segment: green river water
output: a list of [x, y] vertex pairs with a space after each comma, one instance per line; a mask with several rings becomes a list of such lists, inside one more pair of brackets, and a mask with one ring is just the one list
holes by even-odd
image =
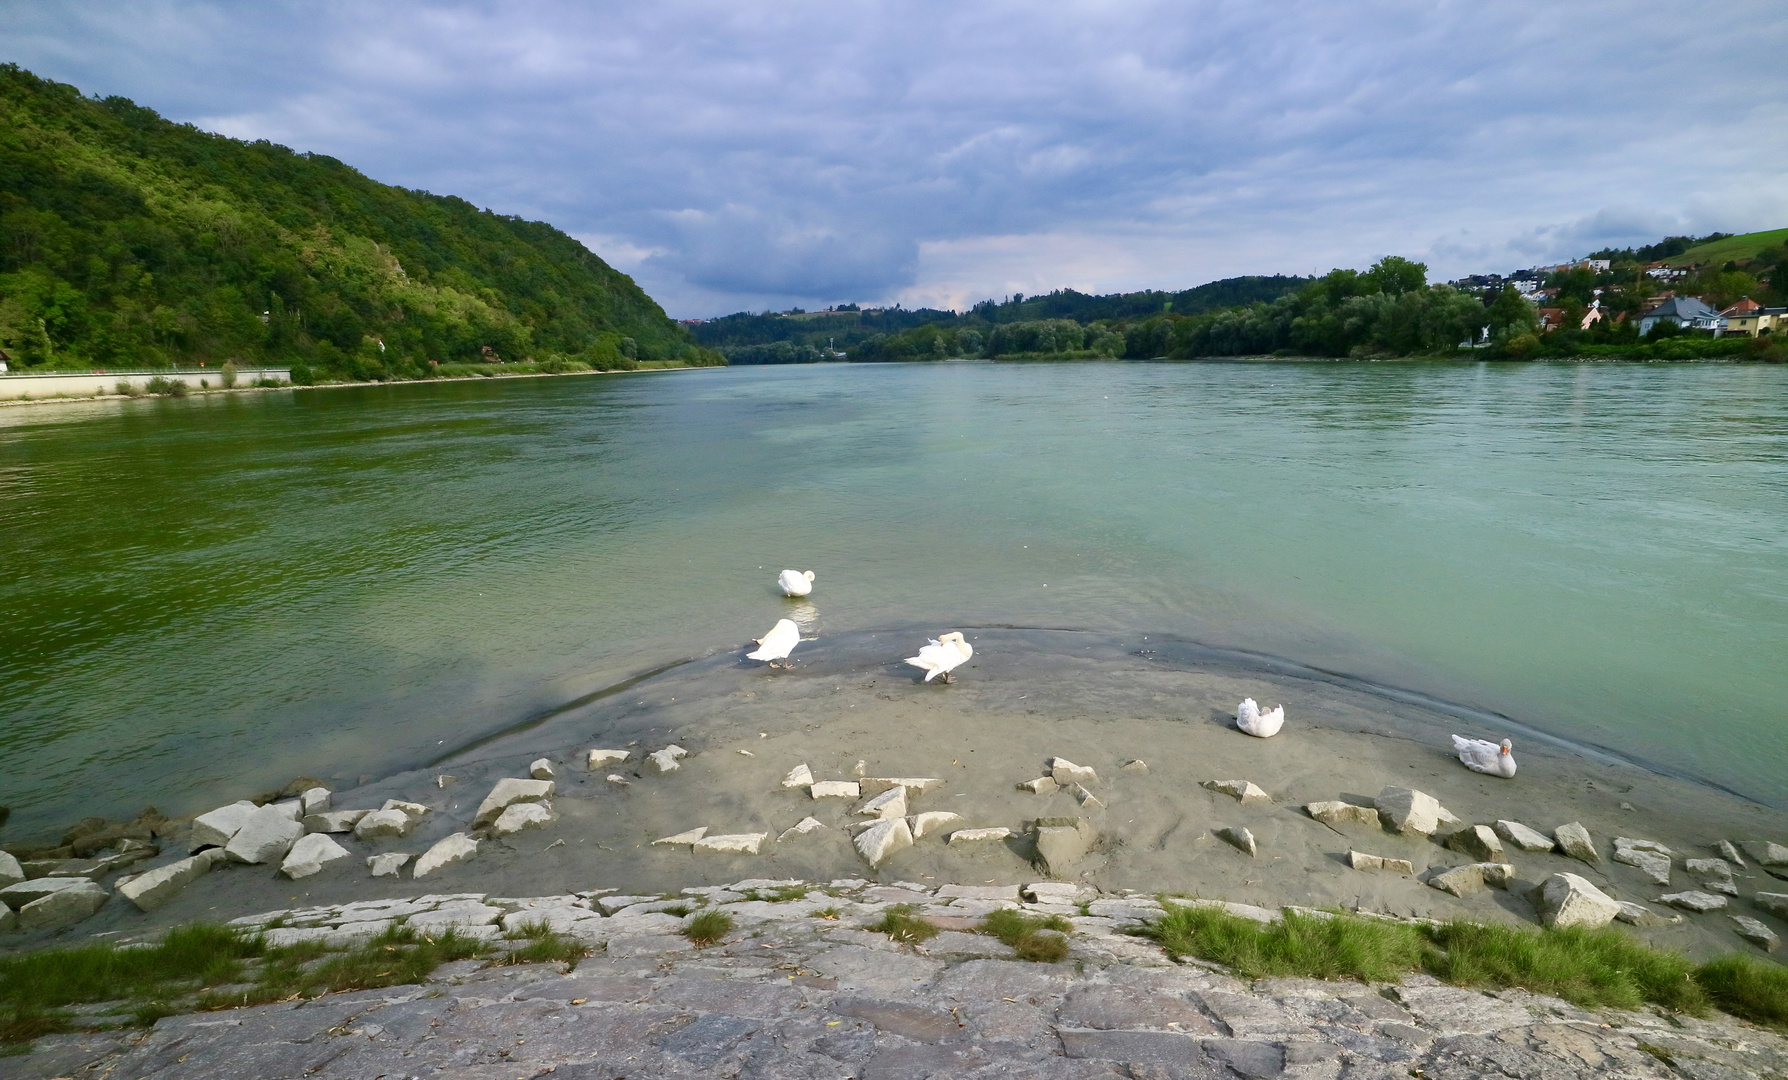
[[1788, 803], [1788, 368], [1723, 366], [1111, 363], [840, 365], [420, 384], [0, 409], [0, 803], [14, 808], [11, 836], [92, 813], [194, 812], [307, 774], [347, 782], [421, 764], [445, 749], [669, 661], [737, 649], [795, 607], [772, 588], [784, 566], [817, 571], [812, 607], [799, 609], [820, 635], [882, 627], [1034, 626], [1167, 635], [1264, 652], [1462, 703], [1781, 806]]

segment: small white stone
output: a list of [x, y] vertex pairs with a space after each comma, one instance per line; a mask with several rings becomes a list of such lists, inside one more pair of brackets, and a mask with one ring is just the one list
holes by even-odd
[[251, 864], [262, 864], [282, 858], [305, 832], [304, 827], [279, 808], [270, 806], [261, 808], [247, 816], [224, 850], [233, 861]]
[[692, 848], [696, 852], [758, 855], [761, 844], [768, 837], [768, 833], [754, 833], [752, 834], [732, 834], [705, 836], [695, 841]]
[[294, 880], [315, 875], [340, 860], [349, 858], [349, 852], [325, 833], [312, 833], [302, 837], [294, 844], [282, 863], [280, 873]]
[[502, 837], [513, 835], [525, 829], [541, 827], [557, 819], [557, 814], [547, 802], [523, 802], [513, 804], [502, 811], [489, 828], [493, 836]]
[[632, 751], [621, 749], [592, 749], [587, 752], [585, 760], [586, 768], [590, 771], [600, 771], [603, 767], [612, 763], [623, 762], [629, 759], [632, 755]]
[[1496, 833], [1503, 839], [1520, 850], [1532, 852], [1543, 852], [1552, 850], [1556, 844], [1553, 839], [1517, 821], [1497, 820], [1494, 826]]
[[1006, 827], [993, 827], [976, 829], [956, 830], [947, 837], [947, 844], [953, 845], [1003, 839], [1012, 835], [1012, 831]]
[[357, 823], [371, 811], [365, 810], [353, 810], [351, 811], [328, 811], [306, 816], [301, 822], [308, 833], [338, 833], [352, 831]]
[[552, 762], [546, 758], [540, 758], [532, 762], [529, 767], [530, 777], [537, 780], [551, 780], [556, 779], [556, 773]]
[[1091, 767], [1078, 765], [1064, 758], [1057, 757], [1050, 760], [1051, 775], [1058, 785], [1065, 786], [1071, 783], [1079, 783], [1083, 784], [1097, 782], [1097, 772]]
[[782, 786], [786, 788], [797, 788], [810, 786], [814, 783], [813, 776], [810, 768], [806, 763], [802, 763], [791, 770], [782, 781]]
[[1122, 771], [1141, 775], [1145, 775], [1149, 772], [1147, 763], [1140, 759], [1134, 759], [1125, 763], [1121, 768]]
[[661, 750], [650, 754], [647, 759], [658, 772], [665, 773], [678, 770], [680, 766], [680, 759], [688, 755], [689, 751], [674, 743]]
[[1349, 862], [1353, 869], [1387, 871], [1413, 875], [1415, 871], [1413, 865], [1409, 860], [1386, 857], [1354, 851], [1348, 851]]
[[427, 815], [432, 812], [430, 808], [422, 804], [394, 799], [387, 799], [380, 809], [388, 811], [395, 810], [404, 813], [413, 824], [418, 823]]
[[1587, 829], [1578, 821], [1559, 826], [1555, 829], [1554, 836], [1558, 849], [1568, 856], [1588, 863], [1595, 864], [1600, 862], [1600, 856]]
[[708, 826], [703, 826], [652, 841], [653, 846], [672, 846], [692, 844], [702, 839], [708, 831]]
[[449, 865], [471, 860], [477, 854], [478, 842], [464, 833], [455, 833], [440, 840], [417, 860], [412, 876], [419, 879]]
[[1755, 918], [1739, 915], [1732, 916], [1738, 935], [1766, 952], [1774, 952], [1779, 948], [1780, 938], [1770, 927]]
[[1543, 880], [1535, 893], [1535, 906], [1538, 910], [1542, 924], [1548, 927], [1561, 928], [1580, 925], [1593, 929], [1605, 926], [1621, 914], [1622, 910], [1619, 904], [1586, 879], [1571, 873], [1556, 873]]
[[792, 837], [804, 834], [825, 828], [824, 824], [809, 815], [795, 825], [781, 833], [778, 838], [778, 842], [786, 841]]
[[412, 819], [401, 810], [392, 809], [369, 812], [360, 817], [354, 827], [355, 836], [362, 841], [387, 836], [405, 836], [413, 824]]
[[1244, 804], [1259, 803], [1272, 803], [1272, 797], [1266, 791], [1249, 781], [1239, 780], [1216, 780], [1203, 782], [1202, 787], [1234, 797]]
[[880, 820], [856, 837], [854, 843], [858, 850], [871, 866], [875, 866], [897, 851], [911, 847], [913, 843], [912, 833], [903, 817]]
[[1052, 776], [1044, 776], [1018, 785], [1018, 789], [1029, 791], [1035, 794], [1046, 795], [1050, 794], [1057, 790], [1060, 786]]
[[1106, 805], [1081, 784], [1075, 783], [1071, 790], [1082, 806], [1090, 810], [1104, 810]]
[[905, 788], [910, 798], [945, 785], [941, 778], [897, 777], [863, 777], [858, 781], [862, 795], [867, 796], [878, 794], [896, 786]]
[[366, 861], [372, 877], [398, 876], [400, 869], [413, 857], [406, 853], [391, 852], [368, 857]]
[[1380, 827], [1381, 823], [1378, 811], [1373, 807], [1362, 806], [1341, 801], [1324, 801], [1304, 805], [1304, 809], [1312, 818], [1331, 826], [1346, 824]]
[[605, 778], [606, 782], [622, 786], [631, 786], [631, 781], [619, 774], [608, 774]]
[[819, 781], [810, 786], [810, 796], [814, 799], [829, 797], [840, 797], [857, 798], [860, 794], [860, 789], [858, 783], [854, 781]]
[[197, 816], [192, 824], [189, 843], [191, 850], [196, 851], [202, 847], [211, 846], [224, 847], [246, 821], [259, 807], [250, 800], [242, 800]]
[[854, 812], [858, 816], [869, 816], [884, 820], [905, 816], [907, 811], [906, 788], [897, 786], [888, 789], [858, 807]]
[[1728, 901], [1726, 897], [1697, 890], [1689, 890], [1682, 892], [1662, 895], [1658, 897], [1658, 902], [1698, 913], [1726, 908]]
[[556, 792], [556, 784], [550, 780], [503, 778], [498, 781], [484, 800], [480, 803], [473, 822], [474, 827], [482, 826], [493, 820], [505, 809], [516, 802], [537, 801], [548, 798]]
[[915, 839], [921, 838], [929, 833], [935, 833], [950, 825], [964, 820], [962, 816], [953, 812], [931, 811], [913, 815], [909, 820], [909, 826]]
[[302, 810], [301, 817], [305, 817], [326, 812], [330, 809], [331, 792], [325, 788], [319, 786], [308, 789], [301, 794], [300, 799]]

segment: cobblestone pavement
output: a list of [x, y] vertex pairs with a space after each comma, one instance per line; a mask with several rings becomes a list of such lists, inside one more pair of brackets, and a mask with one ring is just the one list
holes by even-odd
[[[1245, 983], [1210, 965], [1172, 963], [1151, 942], [1113, 932], [1152, 906], [1145, 898], [1102, 898], [1078, 921], [1068, 961], [1051, 965], [1020, 962], [994, 938], [966, 932], [976, 913], [1014, 901], [856, 882], [845, 893], [769, 902], [714, 888], [704, 898], [732, 909], [737, 925], [725, 943], [698, 951], [679, 932], [682, 920], [662, 912], [634, 912], [590, 896], [508, 900], [462, 896], [427, 898], [437, 918], [520, 920], [544, 912], [601, 950], [570, 970], [547, 964], [489, 967], [479, 960], [445, 965], [425, 984], [161, 1019], [152, 1029], [45, 1038], [28, 1054], [0, 1059], [0, 1078], [101, 1077], [117, 1080], [454, 1077], [475, 1080], [703, 1077], [917, 1080], [921, 1078], [1309, 1078], [1315, 1080], [1640, 1077], [1709, 1080], [1788, 1076], [1788, 1039], [1723, 1016], [1700, 1020], [1649, 1011], [1595, 1013], [1518, 989], [1493, 993], [1447, 986], [1421, 975], [1394, 986], [1292, 979]], [[906, 898], [923, 905], [949, 927], [919, 948], [864, 929], [879, 908]], [[336, 933], [364, 911], [287, 913], [319, 934]], [[451, 907], [478, 900], [492, 915]]]

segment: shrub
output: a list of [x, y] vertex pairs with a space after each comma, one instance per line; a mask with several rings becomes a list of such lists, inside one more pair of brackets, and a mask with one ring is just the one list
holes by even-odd
[[733, 927], [733, 919], [730, 913], [717, 910], [711, 910], [700, 913], [690, 920], [684, 931], [685, 936], [697, 947], [707, 947], [718, 943], [723, 940]]
[[155, 376], [149, 380], [145, 389], [150, 394], [177, 397], [185, 397], [188, 393], [188, 388], [184, 381], [177, 379], [172, 379], [162, 376]]
[[220, 369], [220, 385], [226, 389], [235, 387], [238, 376], [238, 368], [234, 361], [230, 360], [225, 362]]

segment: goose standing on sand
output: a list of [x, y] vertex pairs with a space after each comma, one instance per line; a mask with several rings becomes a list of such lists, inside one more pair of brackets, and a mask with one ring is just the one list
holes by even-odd
[[778, 584], [786, 597], [805, 597], [812, 591], [812, 585], [816, 574], [811, 570], [803, 572], [785, 568], [778, 577]]
[[1467, 739], [1454, 734], [1452, 738], [1455, 751], [1460, 761], [1467, 767], [1478, 772], [1512, 779], [1518, 767], [1511, 754], [1512, 742], [1505, 738], [1500, 744], [1482, 740]]
[[1253, 698], [1245, 698], [1238, 707], [1236, 717], [1237, 727], [1243, 732], [1259, 738], [1268, 738], [1277, 734], [1281, 729], [1285, 720], [1284, 708], [1282, 704], [1269, 711], [1262, 711]]
[[785, 618], [779, 620], [763, 638], [755, 639], [761, 648], [747, 654], [750, 659], [767, 661], [771, 667], [779, 666], [776, 661], [781, 661], [784, 668], [792, 667], [787, 658], [800, 640], [800, 630], [793, 621]]
[[919, 655], [905, 659], [905, 663], [927, 670], [924, 681], [928, 682], [940, 674], [946, 684], [952, 682], [950, 671], [970, 659], [973, 653], [972, 647], [960, 632], [950, 632], [932, 640], [919, 651]]

